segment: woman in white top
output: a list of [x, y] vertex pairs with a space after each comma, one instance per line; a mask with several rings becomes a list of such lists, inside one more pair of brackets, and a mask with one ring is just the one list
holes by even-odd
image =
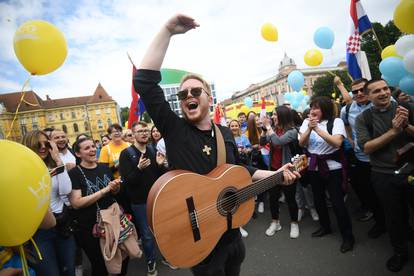
[[320, 237], [331, 233], [331, 229], [330, 220], [326, 204], [325, 189], [329, 193], [342, 237], [342, 243], [339, 251], [344, 253], [353, 249], [354, 239], [350, 217], [344, 202], [344, 187], [343, 183], [344, 177], [344, 168], [342, 164], [345, 161], [341, 152], [341, 146], [344, 138], [346, 138], [346, 133], [343, 121], [338, 118], [334, 118], [334, 108], [332, 100], [327, 97], [320, 96], [313, 99], [310, 105], [311, 109], [308, 118], [304, 120], [300, 129], [300, 135], [299, 144], [307, 149], [309, 156], [309, 178], [312, 188], [315, 206], [319, 216], [320, 228], [311, 235], [314, 237]]
[[[46, 230], [42, 229], [38, 230], [34, 236], [34, 239], [41, 253], [43, 260], [37, 260], [37, 263], [32, 265], [38, 276], [47, 275], [56, 275], [75, 276], [75, 255], [76, 245], [73, 235], [69, 232], [63, 231], [58, 219], [55, 227]], [[27, 133], [23, 138], [22, 144], [34, 151], [45, 163], [49, 169], [52, 181], [51, 188], [51, 195], [50, 208], [55, 216], [59, 218], [63, 213], [68, 196], [71, 192], [72, 188], [71, 182], [65, 167], [60, 158], [58, 149], [55, 143], [48, 140], [48, 137], [44, 131], [35, 130]]]

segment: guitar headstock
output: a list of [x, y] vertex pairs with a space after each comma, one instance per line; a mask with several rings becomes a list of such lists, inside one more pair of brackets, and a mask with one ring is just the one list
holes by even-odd
[[306, 155], [297, 155], [293, 157], [292, 157], [291, 161], [294, 166], [295, 170], [300, 173], [302, 173], [308, 166], [308, 159]]

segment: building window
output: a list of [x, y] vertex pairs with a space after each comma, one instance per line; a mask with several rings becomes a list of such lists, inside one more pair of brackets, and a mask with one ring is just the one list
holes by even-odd
[[95, 111], [96, 115], [100, 115], [101, 114], [100, 109], [96, 109]]
[[76, 114], [73, 110], [71, 113], [71, 115], [72, 119], [76, 119]]
[[108, 107], [105, 108], [105, 113], [110, 114], [111, 112], [110, 108]]
[[60, 119], [63, 120], [64, 120], [64, 114], [62, 113], [60, 113]]
[[25, 125], [21, 125], [21, 131], [23, 137], [27, 132], [27, 129]]
[[23, 125], [27, 124], [26, 123], [26, 122], [25, 118], [21, 118], [20, 120], [20, 124]]
[[89, 127], [88, 122], [84, 122], [84, 125], [85, 131], [89, 131]]
[[32, 117], [32, 122], [33, 124], [37, 123], [38, 119], [37, 121], [37, 116], [33, 116], [35, 117]]
[[66, 133], [67, 133], [67, 129], [66, 125], [62, 125], [62, 130]]
[[97, 122], [98, 128], [98, 129], [102, 129], [103, 127], [102, 122], [99, 118]]
[[73, 126], [74, 132], [78, 132], [79, 130], [77, 123], [74, 123]]
[[38, 130], [38, 126], [37, 123], [33, 123], [32, 126], [32, 130]]
[[110, 118], [107, 119], [108, 127], [113, 124], [112, 123], [112, 122]]

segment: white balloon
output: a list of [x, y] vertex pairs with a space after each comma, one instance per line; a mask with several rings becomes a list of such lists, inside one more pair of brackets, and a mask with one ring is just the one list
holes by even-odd
[[396, 49], [398, 54], [401, 56], [405, 56], [409, 51], [414, 50], [414, 35], [408, 35], [400, 37], [397, 41], [396, 40], [395, 47]]
[[404, 68], [409, 72], [413, 74], [414, 74], [414, 49], [413, 49], [406, 54], [403, 59]]

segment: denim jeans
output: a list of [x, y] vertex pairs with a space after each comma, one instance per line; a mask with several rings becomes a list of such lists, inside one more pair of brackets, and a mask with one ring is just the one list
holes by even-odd
[[39, 249], [43, 260], [38, 260], [38, 264], [31, 265], [35, 271], [37, 276], [47, 276], [54, 275], [75, 276], [75, 258], [76, 244], [73, 236], [66, 238], [58, 233], [55, 228], [45, 230], [41, 229], [36, 232], [34, 239]]
[[147, 221], [146, 208], [146, 204], [130, 204], [135, 218], [135, 221], [140, 232], [143, 249], [145, 256], [147, 262], [155, 261], [156, 257], [156, 253], [155, 242], [153, 235], [149, 228]]

